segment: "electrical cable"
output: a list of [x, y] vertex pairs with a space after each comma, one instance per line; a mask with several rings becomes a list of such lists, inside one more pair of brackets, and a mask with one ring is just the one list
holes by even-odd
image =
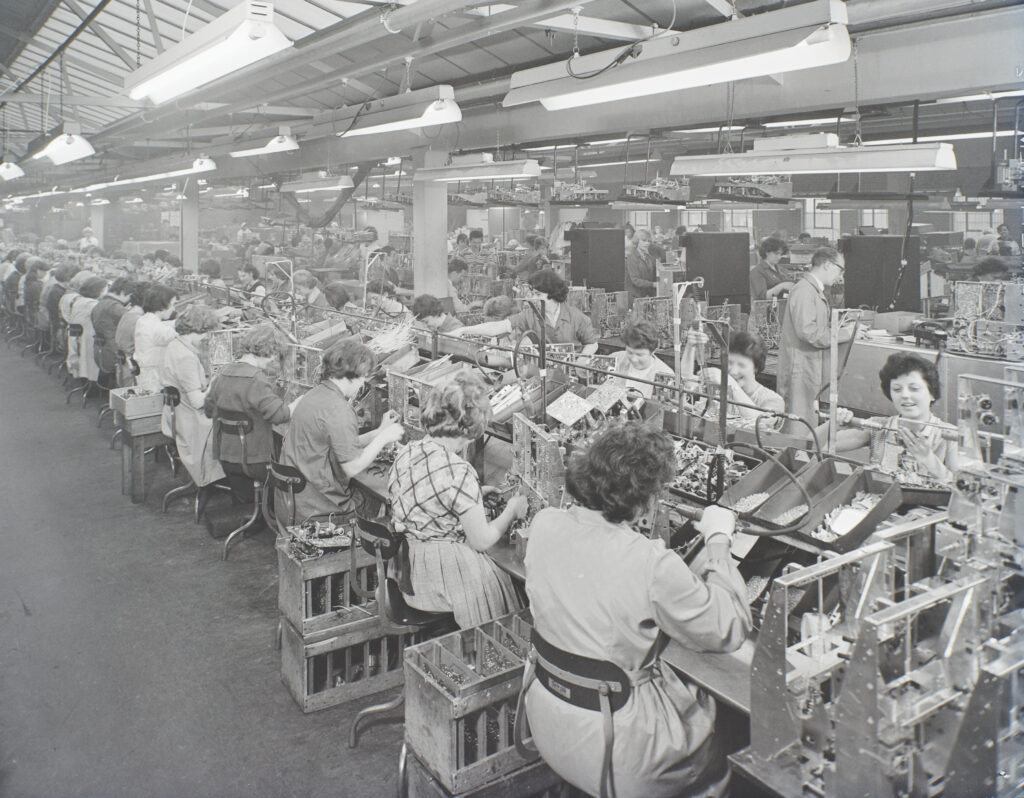
[[579, 57], [578, 30], [579, 12], [574, 13], [574, 44], [573, 53], [566, 63], [567, 74], [574, 79], [587, 80], [597, 77], [611, 69], [622, 64], [630, 57], [635, 58], [639, 57], [642, 52], [642, 46], [644, 42], [649, 41], [665, 30], [671, 31], [676, 23], [677, 13], [677, 0], [672, 0], [672, 17], [667, 29], [660, 29], [655, 25], [651, 34], [628, 45], [616, 54], [612, 61], [605, 66], [585, 74], [575, 73], [572, 67], [573, 59]]

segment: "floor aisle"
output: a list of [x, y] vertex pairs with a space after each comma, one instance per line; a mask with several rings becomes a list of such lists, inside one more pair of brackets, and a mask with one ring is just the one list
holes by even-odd
[[279, 680], [279, 655], [273, 646], [276, 621], [276, 563], [271, 536], [265, 532], [236, 546], [228, 563], [220, 560], [220, 545], [190, 521], [188, 501], [178, 502], [165, 517], [158, 508], [161, 495], [174, 484], [166, 464], [146, 468], [151, 479], [146, 504], [134, 507], [120, 492], [120, 453], [109, 450], [110, 424], [96, 430], [96, 404], [66, 406], [57, 380], [0, 343], [0, 796], [15, 798], [130, 796], [134, 798], [309, 796], [368, 798], [394, 794], [401, 724], [371, 726], [354, 753], [345, 745], [350, 716], [373, 699], [304, 716]]

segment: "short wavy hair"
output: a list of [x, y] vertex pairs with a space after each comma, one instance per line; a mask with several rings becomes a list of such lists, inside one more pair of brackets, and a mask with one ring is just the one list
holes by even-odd
[[220, 318], [214, 310], [204, 305], [195, 304], [188, 307], [175, 321], [175, 330], [179, 335], [203, 333], [219, 329], [221, 325]]
[[744, 331], [738, 331], [732, 335], [729, 345], [729, 353], [747, 357], [753, 362], [755, 373], [759, 374], [764, 370], [767, 356], [767, 350], [760, 336]]
[[145, 292], [142, 305], [142, 308], [145, 313], [154, 313], [165, 310], [175, 301], [176, 293], [174, 289], [166, 285], [156, 283], [150, 285]]
[[130, 293], [131, 287], [133, 282], [131, 278], [122, 276], [115, 279], [110, 285], [108, 292], [111, 294], [116, 294], [120, 296], [127, 295]]
[[94, 276], [86, 280], [78, 290], [82, 297], [93, 299], [99, 299], [103, 294], [107, 286], [107, 282], [103, 277]]
[[623, 330], [622, 339], [624, 346], [633, 349], [647, 349], [653, 353], [658, 347], [660, 340], [657, 329], [651, 322], [644, 320], [628, 322]]
[[892, 355], [887, 359], [879, 373], [880, 386], [887, 399], [892, 400], [890, 386], [892, 380], [914, 373], [919, 373], [929, 388], [933, 401], [938, 400], [941, 396], [941, 390], [938, 370], [934, 364], [916, 355], [899, 353]]
[[588, 448], [571, 459], [566, 474], [566, 486], [570, 495], [586, 508], [599, 511], [607, 521], [614, 523], [631, 521], [661, 490], [663, 485], [672, 479], [675, 472], [675, 458], [673, 444], [668, 435], [638, 421], [622, 424], [613, 424], [595, 437]]
[[503, 295], [491, 297], [484, 303], [483, 310], [484, 317], [490, 320], [503, 320], [516, 313], [516, 306], [514, 300], [510, 297]]
[[321, 379], [348, 379], [353, 380], [367, 376], [373, 369], [376, 363], [375, 355], [369, 347], [354, 338], [347, 338], [333, 344], [322, 354]]
[[207, 276], [213, 279], [217, 279], [221, 277], [222, 270], [220, 261], [216, 259], [210, 258], [202, 261], [199, 268], [199, 273]]
[[759, 254], [762, 259], [766, 258], [769, 253], [778, 252], [784, 255], [788, 254], [789, 250], [788, 244], [779, 237], [769, 236], [764, 239], [760, 244], [758, 250]]
[[550, 300], [560, 303], [564, 303], [568, 296], [569, 285], [552, 270], [541, 270], [530, 277], [528, 281], [532, 288], [539, 292], [547, 295]]
[[245, 354], [251, 354], [257, 357], [280, 357], [284, 351], [285, 339], [271, 323], [267, 322], [259, 325], [250, 330], [243, 338], [241, 342], [241, 351]]
[[473, 372], [464, 369], [428, 393], [421, 410], [421, 422], [426, 432], [436, 437], [459, 437], [474, 440], [482, 436], [491, 417], [491, 407], [487, 387], [480, 376]]
[[341, 281], [334, 281], [326, 284], [322, 290], [329, 304], [336, 309], [341, 309], [351, 301], [351, 297], [347, 288]]
[[415, 318], [419, 320], [442, 315], [444, 311], [441, 301], [435, 296], [428, 294], [421, 294], [414, 299], [411, 306], [411, 310]]
[[293, 273], [293, 280], [294, 284], [300, 286], [311, 289], [320, 286], [320, 282], [313, 273], [307, 270], [298, 270]]

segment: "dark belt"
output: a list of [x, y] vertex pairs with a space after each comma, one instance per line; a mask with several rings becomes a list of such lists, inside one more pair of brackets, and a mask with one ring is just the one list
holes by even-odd
[[660, 635], [645, 661], [645, 665], [633, 676], [609, 661], [592, 659], [561, 650], [544, 639], [534, 627], [531, 639], [532, 644], [517, 708], [514, 731], [516, 747], [521, 756], [528, 757], [535, 751], [530, 740], [524, 697], [534, 678], [538, 679], [552, 695], [577, 707], [601, 713], [604, 733], [604, 749], [600, 779], [600, 798], [614, 798], [615, 792], [612, 768], [612, 757], [614, 746], [614, 725], [612, 715], [628, 702], [633, 686], [650, 681], [654, 674], [654, 665], [663, 645]]

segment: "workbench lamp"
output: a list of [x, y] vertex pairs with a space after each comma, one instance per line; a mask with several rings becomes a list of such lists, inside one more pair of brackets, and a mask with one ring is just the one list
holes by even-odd
[[134, 71], [124, 81], [131, 98], [137, 100], [147, 98], [156, 104], [160, 104], [291, 47], [293, 43], [275, 24], [273, 3], [260, 0], [245, 0]]
[[507, 107], [538, 101], [548, 110], [560, 110], [783, 73], [846, 62], [852, 51], [846, 7], [840, 0], [814, 0], [793, 6], [683, 32], [667, 31], [652, 39], [514, 73], [502, 106]]

